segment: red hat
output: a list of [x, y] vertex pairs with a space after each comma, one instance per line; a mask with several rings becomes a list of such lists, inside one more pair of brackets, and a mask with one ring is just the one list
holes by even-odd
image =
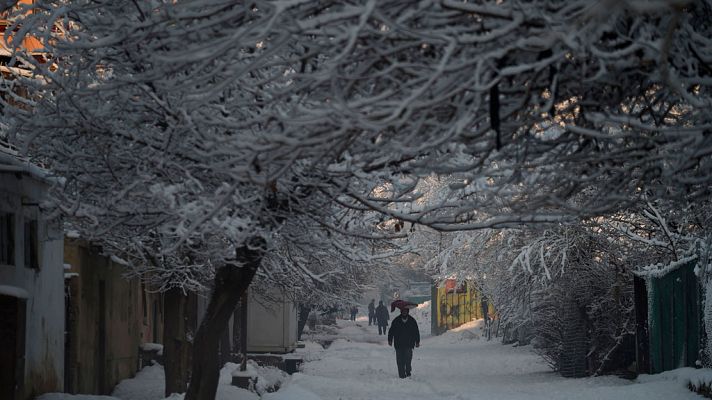
[[396, 300], [391, 303], [391, 312], [395, 312], [395, 308], [404, 309], [409, 309], [416, 308], [418, 304], [416, 304], [402, 300], [398, 299], [400, 300]]

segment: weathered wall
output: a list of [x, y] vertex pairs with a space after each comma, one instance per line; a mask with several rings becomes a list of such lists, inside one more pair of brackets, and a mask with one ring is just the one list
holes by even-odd
[[[44, 220], [38, 205], [43, 198], [46, 188], [44, 184], [27, 175], [0, 173], [0, 210], [15, 213], [15, 265], [0, 265], [0, 284], [23, 288], [28, 294], [26, 306], [24, 398], [32, 398], [36, 395], [48, 392], [59, 392], [63, 391], [64, 341], [64, 319], [63, 256], [62, 237], [58, 222], [49, 222]], [[39, 269], [25, 268], [24, 251], [24, 218], [38, 219], [38, 241]]]
[[277, 301], [272, 302], [267, 300], [257, 290], [249, 289], [248, 312], [247, 345], [248, 352], [260, 352], [287, 353], [292, 351], [296, 348], [297, 336], [297, 311], [294, 303], [276, 289], [272, 290], [272, 295]]
[[[251, 287], [248, 291], [247, 342], [247, 352], [262, 352], [285, 353], [291, 352], [296, 348], [297, 336], [297, 305], [287, 298], [285, 294], [276, 289], [271, 289], [271, 298], [277, 301], [272, 303], [264, 296], [260, 295], [262, 288], [256, 289]], [[209, 302], [209, 296], [199, 296], [197, 298], [197, 321], [200, 326]], [[234, 326], [234, 314], [229, 321], [224, 334], [229, 339], [235, 337]], [[232, 346], [235, 351], [237, 346], [233, 342]], [[239, 307], [235, 311], [239, 313]]]
[[[66, 239], [65, 244], [65, 262], [70, 267], [67, 282], [69, 294], [69, 334], [67, 390], [72, 393], [93, 394], [108, 394], [120, 380], [134, 376], [139, 366], [139, 346], [145, 342], [160, 342], [160, 338], [153, 338], [153, 322], [163, 320], [153, 318], [153, 312], [161, 306], [153, 307], [154, 302], [160, 303], [160, 295], [143, 293], [143, 287], [136, 279], [128, 280], [124, 278], [125, 267], [100, 254], [99, 249], [79, 239]], [[149, 302], [144, 309], [144, 301]]]

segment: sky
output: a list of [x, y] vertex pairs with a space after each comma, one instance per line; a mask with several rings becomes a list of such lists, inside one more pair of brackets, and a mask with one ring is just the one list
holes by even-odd
[[[521, 399], [572, 400], [614, 399], [641, 400], [700, 399], [701, 397], [687, 389], [688, 382], [712, 382], [712, 370], [684, 368], [655, 375], [642, 375], [633, 381], [610, 376], [575, 379], [561, 377], [533, 352], [531, 346], [502, 345], [496, 338], [488, 342], [482, 335], [482, 320], [474, 321], [439, 336], [431, 336], [425, 308], [413, 310], [413, 314], [421, 329], [421, 347], [414, 350], [412, 378], [398, 379], [393, 348], [387, 345], [386, 336], [378, 336], [376, 326], [369, 326], [366, 317], [360, 316], [356, 321], [338, 320], [336, 327], [320, 326], [304, 334], [305, 347], [298, 350], [298, 355], [304, 358], [301, 371], [290, 376], [273, 368], [264, 368], [250, 362], [248, 371], [258, 376], [257, 393], [230, 386], [231, 376], [237, 365], [229, 363], [222, 370], [217, 400], [423, 400], [427, 399], [454, 400], [476, 399], [501, 400]], [[135, 378], [122, 381], [110, 397], [52, 394], [41, 396], [39, 400], [161, 400], [163, 396], [163, 371], [161, 366], [146, 367]], [[181, 400], [183, 395], [172, 395], [169, 400]]]

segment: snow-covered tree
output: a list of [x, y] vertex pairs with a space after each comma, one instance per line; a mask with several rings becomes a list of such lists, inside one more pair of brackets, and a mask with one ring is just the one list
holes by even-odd
[[[631, 362], [634, 328], [632, 272], [672, 263], [688, 257], [698, 257], [698, 275], [706, 283], [709, 254], [709, 205], [702, 201], [688, 206], [663, 201], [643, 202], [617, 213], [560, 226], [552, 225], [526, 229], [485, 230], [470, 232], [446, 233], [440, 250], [431, 263], [434, 272], [454, 276], [474, 278], [495, 306], [501, 325], [508, 331], [523, 329], [529, 331], [540, 354], [556, 369], [564, 369], [572, 349], [566, 347], [577, 321], [583, 323], [582, 340], [589, 344], [585, 354], [591, 373], [600, 374], [624, 368]], [[512, 340], [527, 338], [520, 335]]]
[[[214, 275], [211, 301], [194, 342], [193, 372], [187, 398], [213, 398], [219, 374], [216, 360], [218, 337], [242, 293], [247, 287], [267, 254], [277, 246], [319, 246], [319, 240], [330, 240], [334, 248], [355, 254], [348, 241], [354, 238], [388, 238], [362, 215], [368, 210], [345, 197], [351, 189], [367, 195], [382, 181], [381, 171], [364, 171], [359, 160], [390, 153], [393, 148], [376, 146], [375, 134], [362, 135], [358, 132], [282, 132], [280, 125], [258, 120], [295, 100], [293, 95], [264, 105], [263, 96], [277, 96], [286, 83], [262, 83], [259, 75], [270, 74], [277, 81], [290, 72], [289, 66], [269, 66], [259, 71], [259, 56], [269, 61], [274, 54], [250, 41], [215, 60], [229, 69], [256, 66], [255, 74], [214, 77], [204, 81], [205, 67], [193, 62], [175, 70], [168, 59], [158, 60], [172, 52], [167, 42], [143, 55], [131, 53], [151, 43], [144, 37], [112, 43], [98, 43], [113, 36], [122, 24], [174, 17], [134, 7], [103, 8], [77, 3], [67, 9], [73, 28], [65, 41], [58, 37], [52, 50], [56, 62], [53, 66], [37, 65], [37, 72], [45, 74], [45, 79], [24, 81], [34, 95], [18, 100], [28, 106], [15, 108], [13, 137], [26, 142], [30, 150], [66, 181], [54, 191], [56, 206], [74, 221], [74, 226], [89, 238], [109, 237], [111, 249], [133, 254], [141, 274], [171, 288], [205, 285], [195, 274]], [[191, 33], [165, 20], [169, 32], [185, 36], [182, 43], [203, 46], [203, 36], [214, 28], [198, 27]], [[211, 8], [207, 3], [195, 9], [182, 2], [175, 10], [201, 13]], [[290, 263], [293, 275], [308, 275], [308, 266]], [[230, 18], [218, 24], [227, 30], [212, 32], [220, 37], [230, 34]], [[337, 271], [344, 265], [332, 264], [336, 271], [322, 273], [335, 276], [353, 276]], [[225, 3], [225, 7], [239, 11], [243, 8]], [[207, 19], [229, 16], [218, 13]], [[373, 254], [360, 256], [365, 261]]]
[[[467, 210], [486, 208], [488, 196], [470, 198], [468, 207], [459, 195], [450, 205], [463, 211], [448, 219], [424, 209], [408, 219], [454, 229], [561, 219], [562, 212], [551, 207], [566, 206], [565, 212], [589, 215], [612, 210], [649, 191], [656, 197], [704, 197], [709, 193], [707, 115], [710, 4], [704, 1], [617, 2], [503, 1], [480, 2], [426, 1], [414, 5], [409, 1], [331, 2], [256, 2], [239, 6], [224, 0], [172, 4], [119, 2], [98, 6], [37, 1], [36, 6], [58, 11], [33, 17], [70, 18], [78, 26], [70, 41], [57, 44], [61, 62], [72, 63], [77, 76], [95, 68], [112, 81], [114, 102], [132, 104], [166, 120], [157, 126], [167, 132], [218, 126], [258, 130], [267, 149], [272, 139], [368, 136], [372, 147], [386, 147], [395, 134], [402, 140], [396, 148], [349, 162], [368, 172], [389, 165], [412, 173], [432, 171], [435, 161], [440, 172], [463, 172], [462, 191], [499, 191], [509, 182], [525, 186], [507, 200], [512, 207], [508, 216], [468, 215]], [[598, 193], [579, 204], [569, 204], [570, 195], [586, 190]], [[374, 207], [380, 204], [354, 194], [360, 201]], [[473, 222], [455, 228], [452, 223]], [[123, 131], [136, 125], [124, 124]]]
[[[449, 230], [512, 226], [532, 222], [557, 222], [616, 210], [641, 197], [699, 200], [710, 195], [709, 75], [711, 6], [708, 1], [478, 1], [277, 1], [236, 2], [227, 0], [161, 2], [36, 0], [31, 14], [22, 13], [16, 38], [28, 33], [42, 37], [54, 59], [48, 64], [34, 63], [37, 79], [24, 79], [31, 95], [12, 100], [22, 106], [9, 108], [10, 136], [68, 180], [55, 194], [62, 211], [82, 221], [86, 231], [107, 232], [120, 226], [141, 235], [150, 227], [160, 238], [162, 254], [181, 254], [182, 249], [196, 250], [215, 270], [213, 299], [197, 337], [193, 378], [186, 398], [213, 398], [218, 372], [211, 355], [217, 348], [217, 336], [237, 301], [289, 222], [304, 219], [349, 236], [374, 236], [370, 231], [347, 224], [372, 209], [403, 221]], [[418, 180], [433, 174], [455, 174], [458, 179], [437, 202], [410, 209], [399, 205], [419, 200]], [[57, 25], [68, 28], [63, 36], [55, 36]]]
[[[257, 274], [256, 280], [267, 284], [280, 286], [293, 300], [310, 306], [329, 307], [345, 303], [352, 303], [359, 300], [363, 292], [376, 283], [387, 273], [393, 260], [409, 250], [393, 240], [383, 240], [389, 235], [380, 229], [371, 231], [373, 238], [358, 237], [353, 230], [348, 234], [331, 229], [327, 229], [313, 221], [291, 221], [286, 221], [280, 232], [276, 234], [274, 250], [264, 256], [262, 268]], [[353, 225], [376, 225], [375, 215], [366, 214], [363, 221], [353, 221]], [[307, 223], [299, 226], [292, 226], [294, 222]], [[380, 238], [375, 235], [379, 232], [384, 235]]]

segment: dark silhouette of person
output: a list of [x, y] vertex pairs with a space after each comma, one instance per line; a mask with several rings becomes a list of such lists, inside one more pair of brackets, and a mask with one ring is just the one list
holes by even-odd
[[379, 301], [379, 305], [375, 310], [375, 317], [378, 327], [378, 331], [379, 335], [385, 334], [387, 333], [387, 329], [389, 318], [389, 313], [387, 307], [383, 303], [383, 301]]
[[400, 305], [392, 305], [392, 308], [396, 307], [400, 308], [400, 315], [394, 318], [388, 331], [388, 344], [394, 346], [396, 353], [396, 359], [399, 377], [402, 378], [410, 377], [412, 369], [411, 364], [414, 348], [420, 346], [420, 337], [417, 323], [414, 318], [409, 315], [409, 303], [402, 302]]
[[375, 299], [372, 299], [368, 305], [368, 321], [369, 319], [368, 325], [371, 326], [373, 322], [374, 323], [376, 322], [375, 305]]

